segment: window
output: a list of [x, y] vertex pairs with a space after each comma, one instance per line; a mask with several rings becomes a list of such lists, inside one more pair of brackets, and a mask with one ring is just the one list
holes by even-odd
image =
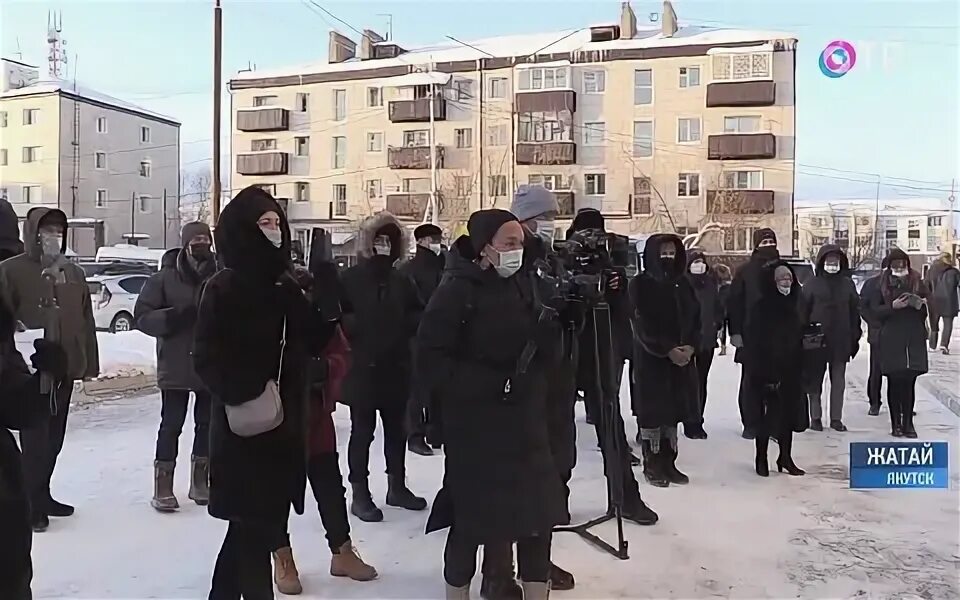
[[505, 175], [494, 175], [488, 177], [488, 186], [490, 195], [494, 197], [502, 197], [507, 195], [507, 183]]
[[754, 227], [740, 227], [742, 228], [730, 229], [725, 230], [722, 245], [724, 251], [731, 252], [743, 252], [752, 250], [752, 239], [754, 231]]
[[430, 86], [428, 85], [417, 85], [413, 87], [414, 99], [425, 99], [431, 97]]
[[724, 118], [724, 133], [754, 133], [760, 131], [761, 119], [759, 116], [729, 116]]
[[295, 137], [295, 156], [302, 157], [309, 156], [309, 136], [303, 136], [301, 137]]
[[849, 230], [843, 229], [834, 230], [834, 240], [837, 241], [844, 240], [849, 241]]
[[584, 146], [600, 146], [604, 145], [605, 137], [605, 122], [588, 122], [584, 124]]
[[488, 146], [502, 146], [508, 144], [508, 130], [506, 125], [501, 124], [499, 125], [494, 125], [487, 128], [487, 142]]
[[367, 107], [379, 107], [383, 106], [383, 100], [382, 89], [378, 87], [367, 87]]
[[518, 72], [520, 90], [536, 90], [549, 89], [568, 88], [568, 67], [540, 67], [536, 68], [522, 69]]
[[367, 132], [367, 152], [382, 152], [383, 148], [383, 132]]
[[605, 174], [587, 174], [584, 176], [585, 188], [585, 195], [605, 195]]
[[334, 97], [334, 121], [342, 121], [346, 119], [346, 89], [333, 89]]
[[473, 99], [473, 81], [468, 79], [459, 79], [455, 81], [456, 99], [460, 101], [465, 100]]
[[896, 229], [886, 229], [885, 232], [885, 239], [888, 240], [896, 240], [898, 237], [898, 230]]
[[295, 182], [295, 201], [300, 202], [309, 202], [310, 198], [310, 192], [309, 183], [303, 182]]
[[333, 138], [333, 168], [344, 168], [346, 163], [346, 137], [338, 136]]
[[679, 87], [682, 88], [698, 87], [700, 84], [700, 67], [681, 67], [679, 70]]
[[150, 127], [145, 126], [141, 126], [140, 131], [140, 143], [147, 143], [151, 142], [151, 131]]
[[402, 192], [418, 194], [431, 192], [432, 184], [430, 178], [416, 177], [418, 178], [407, 178], [403, 179], [401, 188]]
[[424, 147], [429, 146], [429, 130], [408, 130], [403, 132], [403, 145], [406, 147]]
[[98, 117], [96, 123], [96, 130], [98, 134], [104, 134], [108, 132], [107, 123], [107, 117]]
[[263, 151], [276, 150], [277, 146], [277, 139], [255, 139], [251, 141], [251, 151]]
[[634, 105], [648, 105], [653, 103], [653, 90], [652, 71], [648, 69], [644, 70], [634, 70]]
[[130, 294], [140, 294], [141, 291], [147, 280], [147, 277], [143, 276], [135, 276], [122, 279], [118, 284], [122, 289]]
[[763, 189], [763, 172], [758, 170], [753, 171], [729, 171], [723, 173], [724, 188], [731, 189]]
[[678, 177], [677, 197], [700, 197], [700, 175], [697, 173], [680, 173]]
[[770, 63], [771, 57], [770, 53], [761, 52], [756, 53], [717, 54], [712, 57], [713, 80], [731, 80], [765, 78], [770, 78]]
[[6, 149], [0, 149], [0, 166], [7, 166], [8, 162], [8, 153]]
[[264, 96], [255, 96], [253, 99], [253, 107], [271, 106], [275, 104], [278, 98], [276, 95], [266, 95]]
[[6, 111], [0, 111], [0, 128], [4, 128], [7, 127], [8, 120], [7, 113]]
[[138, 200], [139, 211], [142, 213], [148, 213], [151, 211], [152, 199], [149, 195], [139, 195]]
[[507, 97], [507, 78], [497, 77], [489, 79], [488, 86], [488, 98], [497, 99], [501, 99]]
[[583, 74], [583, 93], [588, 94], [601, 94], [605, 92], [605, 71], [601, 70], [595, 70], [593, 71], [585, 71]]
[[108, 194], [107, 190], [103, 189], [97, 189], [96, 196], [95, 207], [99, 209], [107, 208], [108, 200]]
[[378, 198], [382, 196], [382, 183], [380, 179], [373, 179], [365, 181], [365, 188], [367, 192], [367, 198], [372, 199]]
[[920, 232], [921, 234], [920, 230], [916, 229], [911, 229], [909, 230], [908, 231], [908, 239], [918, 239], [921, 237]]
[[472, 186], [473, 178], [470, 176], [463, 176], [457, 175], [455, 178], [455, 182], [456, 196], [461, 198], [469, 196], [472, 194]]
[[652, 215], [652, 186], [649, 177], [634, 177], [633, 184], [634, 189], [633, 198], [633, 213], [639, 215]]
[[42, 190], [41, 186], [36, 185], [22, 186], [22, 202], [29, 204], [37, 204], [41, 203], [42, 197], [41, 198]]
[[566, 122], [558, 112], [534, 112], [530, 113], [521, 113], [518, 118], [518, 142], [539, 142], [572, 141], [572, 125], [568, 116]]
[[95, 169], [107, 169], [107, 154], [104, 152], [95, 152]]
[[680, 118], [678, 121], [678, 143], [696, 143], [701, 141], [701, 122], [699, 118]]
[[146, 160], [140, 162], [139, 167], [139, 173], [140, 177], [149, 178], [151, 177], [152, 170], [152, 166], [150, 162]]
[[455, 132], [456, 148], [468, 148], [472, 147], [472, 129], [466, 128], [462, 129], [456, 129]]
[[943, 227], [943, 216], [930, 216], [927, 220], [927, 227]]
[[633, 156], [643, 158], [652, 157], [654, 148], [653, 139], [653, 121], [634, 121], [633, 148]]
[[344, 184], [333, 184], [333, 191], [334, 215], [341, 217], [347, 215], [347, 186]]
[[297, 93], [295, 99], [295, 104], [297, 112], [307, 112], [309, 107], [309, 93]]
[[40, 114], [39, 109], [23, 109], [23, 125], [31, 125], [35, 124], [39, 122]]
[[537, 174], [528, 176], [528, 183], [531, 185], [539, 185], [549, 190], [565, 190], [569, 187], [564, 185], [563, 176], [558, 174]]
[[37, 146], [33, 147], [24, 147], [22, 150], [22, 163], [32, 163], [41, 160], [41, 147]]

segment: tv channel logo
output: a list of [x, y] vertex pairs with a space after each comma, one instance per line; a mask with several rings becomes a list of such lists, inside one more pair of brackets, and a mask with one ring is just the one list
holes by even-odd
[[947, 442], [850, 442], [850, 489], [949, 489], [949, 451]]
[[857, 55], [856, 50], [853, 45], [849, 42], [841, 40], [836, 40], [829, 43], [820, 54], [819, 61], [819, 66], [822, 73], [829, 78], [838, 78], [843, 76], [852, 70], [857, 61]]

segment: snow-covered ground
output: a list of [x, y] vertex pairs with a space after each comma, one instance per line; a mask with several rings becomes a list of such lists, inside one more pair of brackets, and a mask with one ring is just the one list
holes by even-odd
[[[100, 378], [142, 373], [148, 374], [156, 372], [156, 340], [138, 331], [116, 333], [98, 332], [97, 336], [100, 360]], [[42, 330], [30, 330], [16, 333], [15, 339], [17, 347], [29, 365], [29, 358], [34, 352], [33, 341], [43, 335]]]
[[[795, 438], [795, 461], [809, 473], [799, 479], [773, 472], [768, 480], [753, 473], [753, 443], [741, 439], [736, 398], [738, 371], [730, 356], [717, 358], [711, 377], [706, 426], [711, 438], [701, 442], [681, 438], [679, 466], [692, 477], [691, 485], [657, 489], [641, 483], [642, 496], [662, 517], [655, 527], [625, 525], [631, 559], [621, 562], [593, 548], [572, 534], [557, 534], [554, 544], [554, 561], [576, 574], [577, 589], [553, 595], [563, 598], [899, 598], [960, 599], [960, 525], [957, 463], [951, 464], [951, 490], [851, 491], [848, 487], [848, 441], [889, 440], [889, 416], [869, 417], [862, 382], [866, 376], [866, 351], [852, 367], [845, 417], [850, 432], [803, 433]], [[159, 416], [159, 397], [155, 394], [106, 403], [74, 413], [54, 483], [54, 496], [78, 505], [75, 518], [54, 520], [48, 532], [35, 536], [35, 597], [40, 598], [206, 598], [212, 567], [226, 526], [186, 499], [191, 432], [181, 437], [181, 467], [177, 474], [177, 491], [183, 507], [177, 515], [158, 514], [150, 508], [153, 447]], [[442, 598], [442, 533], [423, 535], [426, 515], [385, 507], [385, 521], [376, 525], [352, 521], [354, 539], [363, 555], [382, 574], [377, 582], [359, 583], [329, 577], [329, 554], [314, 503], [308, 501], [307, 514], [291, 519], [292, 540], [305, 588], [304, 598]], [[579, 462], [571, 485], [574, 520], [585, 520], [603, 511], [605, 488], [594, 432], [579, 416]], [[958, 418], [918, 385], [917, 424], [921, 439], [949, 441], [956, 457]], [[410, 488], [432, 499], [441, 482], [443, 457], [408, 456]], [[346, 410], [336, 413], [341, 449], [345, 444], [350, 426]], [[379, 438], [371, 459], [371, 472], [383, 473]], [[384, 475], [371, 478], [375, 496], [382, 501], [385, 490]], [[610, 524], [598, 528], [603, 537], [614, 540], [615, 530]], [[773, 466], [777, 447], [772, 445], [770, 462]], [[636, 427], [631, 421], [628, 434], [632, 440]]]

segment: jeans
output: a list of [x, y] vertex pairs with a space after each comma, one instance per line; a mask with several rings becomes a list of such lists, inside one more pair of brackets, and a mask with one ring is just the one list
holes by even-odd
[[[459, 536], [455, 525], [449, 530], [444, 553], [444, 578], [447, 584], [454, 587], [463, 587], [469, 585], [476, 571], [476, 555], [480, 544], [469, 539], [465, 539]], [[547, 531], [535, 536], [521, 538], [517, 540], [518, 575], [523, 582], [548, 582], [550, 573], [552, 532]], [[485, 548], [485, 553], [492, 547], [497, 552], [509, 551], [511, 541], [498, 544], [488, 544]]]
[[[307, 463], [307, 476], [316, 501], [321, 522], [325, 530], [329, 547], [334, 554], [339, 553], [340, 548], [350, 540], [350, 528], [347, 514], [346, 493], [340, 471], [338, 454], [334, 452], [312, 456]], [[286, 521], [282, 530], [271, 544], [271, 550], [292, 546]]]
[[[178, 441], [184, 425], [188, 408], [190, 390], [161, 390], [161, 421], [157, 437], [155, 458], [159, 461], [176, 461], [178, 454]], [[195, 391], [194, 396], [194, 425], [193, 456], [204, 458], [209, 456], [209, 427], [211, 415], [211, 401], [209, 393], [204, 391]]]
[[846, 361], [832, 361], [822, 363], [814, 367], [813, 378], [813, 390], [808, 394], [810, 410], [810, 419], [822, 419], [822, 393], [824, 376], [829, 363], [830, 389], [830, 421], [842, 421], [843, 406], [845, 390], [845, 381]]
[[370, 447], [374, 439], [377, 413], [379, 412], [384, 434], [384, 454], [387, 474], [401, 478], [405, 476], [406, 435], [404, 425], [406, 409], [405, 403], [397, 403], [379, 408], [371, 407], [356, 408], [351, 406], [351, 432], [348, 445], [349, 482], [354, 483], [365, 483], [369, 475], [369, 461]]
[[[33, 507], [44, 507], [50, 496], [50, 483], [64, 441], [73, 389], [73, 381], [65, 381], [60, 384], [55, 397], [55, 413], [33, 426], [20, 430], [20, 438], [25, 484]], [[42, 401], [47, 402], [45, 397]]]
[[231, 521], [215, 565], [209, 600], [240, 600], [241, 596], [245, 600], [273, 600], [274, 596], [271, 568], [271, 547], [281, 524], [238, 522]]
[[882, 379], [880, 350], [879, 343], [870, 343], [869, 368], [869, 372], [867, 386], [867, 394], [870, 405], [879, 407], [881, 403]]
[[[929, 343], [931, 348], [936, 348], [937, 344], [938, 332], [941, 332], [939, 343], [940, 347], [949, 349], [951, 335], [953, 328], [954, 317], [943, 316], [936, 314], [931, 311], [930, 316], [930, 334]], [[943, 327], [940, 330], [940, 323], [941, 319]]]

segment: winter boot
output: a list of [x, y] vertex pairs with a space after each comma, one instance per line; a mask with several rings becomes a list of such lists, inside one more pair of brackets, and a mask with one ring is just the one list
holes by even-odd
[[549, 582], [522, 582], [521, 585], [523, 592], [523, 600], [548, 600], [550, 593], [550, 586]]
[[173, 512], [179, 509], [179, 504], [173, 492], [173, 488], [175, 465], [175, 461], [155, 461], [154, 466], [154, 476], [155, 484], [153, 497], [151, 501], [151, 506], [160, 512]]
[[811, 422], [810, 429], [814, 431], [823, 431], [823, 425], [821, 419], [812, 419]]
[[209, 500], [209, 462], [207, 458], [193, 456], [191, 459], [191, 477], [190, 488], [188, 494], [188, 498], [192, 500], [199, 506], [204, 506], [208, 504]]
[[359, 483], [352, 483], [352, 491], [351, 514], [365, 522], [379, 522], [383, 520], [383, 513], [374, 503], [366, 481]]
[[38, 533], [45, 532], [49, 526], [49, 518], [44, 512], [36, 510], [32, 510], [30, 516], [30, 521], [31, 527], [34, 533]]
[[689, 477], [685, 474], [679, 471], [676, 466], [676, 462], [678, 455], [678, 451], [674, 449], [668, 449], [661, 447], [661, 451], [664, 455], [663, 463], [664, 469], [664, 476], [670, 483], [682, 485], [689, 483]]
[[634, 501], [626, 502], [622, 510], [622, 516], [629, 521], [642, 526], [651, 526], [656, 524], [659, 518], [658, 514], [645, 504], [639, 496]]
[[61, 518], [65, 517], [69, 517], [73, 515], [75, 511], [74, 507], [70, 505], [56, 501], [48, 493], [46, 497], [46, 514], [49, 516]]
[[378, 578], [378, 573], [374, 567], [365, 563], [351, 541], [347, 540], [333, 555], [331, 561], [330, 572], [331, 576], [338, 577], [347, 577], [356, 581], [370, 581]]
[[756, 454], [755, 459], [755, 469], [758, 476], [765, 477], [769, 477], [769, 468], [767, 454], [768, 450], [769, 438], [766, 434], [755, 437]]
[[415, 437], [411, 437], [408, 441], [408, 449], [415, 454], [422, 456], [430, 456], [434, 455], [433, 449], [428, 445], [424, 436], [417, 436]]
[[841, 420], [831, 420], [830, 427], [836, 431], [840, 432], [844, 432], [848, 431], [847, 427], [843, 424]]
[[914, 409], [913, 402], [908, 402], [908, 405], [904, 409], [902, 415], [902, 426], [903, 436], [907, 438], [914, 439], [918, 437], [914, 424], [914, 418], [915, 414]]
[[462, 587], [455, 587], [449, 584], [446, 584], [445, 589], [445, 600], [470, 600], [470, 588], [469, 584]]
[[279, 549], [273, 552], [274, 568], [274, 580], [278, 590], [281, 594], [288, 595], [299, 595], [303, 591], [298, 572], [292, 553], [292, 548], [288, 546]]
[[414, 511], [421, 511], [427, 508], [427, 501], [423, 498], [416, 496], [407, 487], [403, 476], [388, 475], [388, 489], [386, 497], [386, 503], [390, 506], [398, 507]]
[[573, 574], [559, 567], [555, 564], [551, 563], [549, 578], [551, 590], [566, 591], [574, 589], [575, 585], [575, 580]]
[[777, 460], [777, 464], [778, 472], [786, 471], [790, 476], [801, 476], [805, 475], [805, 471], [799, 468], [793, 461], [791, 453], [792, 451], [792, 432], [788, 431], [781, 435], [781, 440], [779, 445], [780, 449], [780, 454]]
[[507, 573], [501, 574], [499, 573], [495, 575], [484, 575], [481, 584], [480, 597], [485, 600], [525, 600], [521, 586], [517, 583], [513, 574]]
[[669, 487], [669, 481], [663, 471], [663, 446], [664, 440], [661, 440], [661, 453], [654, 453], [651, 447], [651, 442], [647, 440], [643, 440], [642, 450], [643, 456], [643, 474], [647, 481], [652, 485], [658, 487]]
[[878, 416], [881, 408], [879, 404], [875, 404], [871, 403], [869, 407], [868, 414], [870, 416]]
[[891, 399], [888, 403], [888, 409], [890, 413], [891, 427], [891, 435], [894, 437], [903, 437], [904, 433], [903, 428], [903, 417], [902, 408], [899, 401], [895, 399]]

